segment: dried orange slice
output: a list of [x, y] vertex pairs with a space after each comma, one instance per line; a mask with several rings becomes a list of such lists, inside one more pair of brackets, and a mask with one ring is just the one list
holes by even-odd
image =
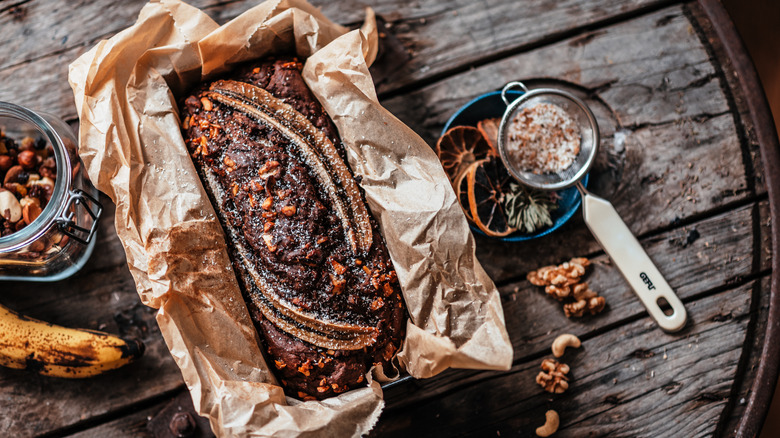
[[477, 163], [473, 172], [467, 173], [467, 190], [470, 210], [472, 220], [479, 229], [489, 236], [500, 237], [506, 236], [518, 230], [509, 225], [507, 216], [504, 206], [504, 198], [509, 189], [509, 185], [513, 181], [500, 159], [493, 155]]
[[453, 184], [464, 171], [473, 163], [486, 157], [490, 152], [490, 147], [486, 139], [477, 128], [469, 126], [457, 126], [447, 131], [437, 142], [436, 148], [436, 152], [448, 177]]
[[468, 189], [468, 175], [474, 173], [482, 160], [475, 162], [468, 166], [465, 171], [458, 176], [454, 184], [456, 196], [468, 220], [473, 222], [473, 220], [469, 206]]
[[477, 123], [477, 128], [483, 135], [487, 141], [491, 149], [492, 154], [499, 155], [498, 148], [498, 140], [499, 128], [501, 120], [500, 118], [490, 118], [482, 120]]

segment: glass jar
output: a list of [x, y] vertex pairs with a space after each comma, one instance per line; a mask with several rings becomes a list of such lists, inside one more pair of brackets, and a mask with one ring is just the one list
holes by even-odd
[[[69, 126], [55, 116], [0, 101], [0, 129], [6, 137], [0, 148], [0, 160], [0, 175], [3, 179], [0, 194], [0, 205], [13, 206], [14, 213], [9, 208], [0, 209], [0, 231], [4, 234], [0, 238], [0, 280], [55, 281], [67, 278], [83, 267], [93, 250], [96, 241], [95, 234], [103, 206], [97, 201], [98, 193], [89, 181], [77, 153], [77, 142]], [[14, 202], [5, 191], [10, 191], [23, 207], [24, 215], [20, 216]], [[24, 162], [23, 157], [34, 163], [49, 164], [49, 168]], [[19, 166], [14, 172], [2, 167]], [[40, 207], [29, 206], [36, 201]], [[55, 163], [47, 160], [53, 156]]]

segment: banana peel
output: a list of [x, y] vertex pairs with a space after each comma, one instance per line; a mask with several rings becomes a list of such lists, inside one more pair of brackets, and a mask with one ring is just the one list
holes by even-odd
[[138, 339], [124, 339], [99, 331], [67, 328], [27, 317], [0, 305], [0, 365], [16, 369], [26, 369], [43, 375], [66, 378], [86, 378], [120, 367], [140, 358], [144, 351], [144, 344]]

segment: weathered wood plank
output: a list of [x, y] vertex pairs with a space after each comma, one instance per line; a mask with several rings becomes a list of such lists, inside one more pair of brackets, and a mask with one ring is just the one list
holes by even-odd
[[737, 427], [747, 408], [747, 401], [753, 387], [759, 364], [765, 359], [760, 356], [768, 327], [767, 322], [769, 306], [770, 276], [765, 276], [758, 282], [754, 283], [753, 300], [751, 304], [752, 311], [751, 324], [748, 328], [748, 338], [743, 348], [742, 359], [738, 376], [729, 399], [730, 405], [725, 411], [721, 419], [719, 427], [722, 432], [722, 436], [731, 437], [736, 436]]
[[161, 410], [165, 407], [166, 403], [164, 402], [151, 407], [137, 411], [125, 416], [93, 428], [88, 429], [68, 436], [72, 438], [103, 438], [107, 437], [136, 438], [151, 438], [152, 436], [146, 427], [149, 421]]
[[[683, 300], [757, 273], [754, 269], [753, 204], [712, 218], [670, 231], [641, 241], [648, 253], [671, 286]], [[532, 285], [525, 280], [502, 287], [503, 304], [507, 325], [515, 350], [515, 358], [519, 359], [541, 351], [549, 346], [561, 328], [580, 336], [607, 327], [633, 315], [643, 314], [645, 310], [633, 291], [604, 254], [595, 258], [587, 280], [590, 287], [606, 298], [608, 308], [596, 317], [566, 318], [558, 302], [546, 296], [542, 288]]]
[[[589, 34], [504, 59], [438, 82], [413, 93], [387, 101], [385, 106], [433, 144], [447, 118], [466, 101], [478, 95], [495, 89], [510, 80], [538, 77], [554, 77], [580, 84], [590, 93], [601, 98], [614, 113], [614, 121], [600, 117], [600, 125], [617, 134], [603, 138], [601, 146], [612, 161], [603, 160], [594, 170], [591, 186], [594, 192], [609, 199], [635, 234], [644, 234], [679, 221], [750, 197], [742, 160], [741, 145], [727, 101], [706, 50], [680, 7], [671, 7], [627, 22], [614, 25]], [[550, 248], [566, 247], [581, 255], [600, 250], [595, 241], [577, 218], [573, 224], [547, 237], [521, 244], [506, 244], [485, 238], [479, 239], [478, 256], [494, 279], [502, 281], [527, 269], [525, 254], [555, 254]]]
[[[754, 204], [679, 228], [641, 241], [651, 258], [656, 260], [666, 279], [684, 301], [689, 301], [704, 293], [758, 273], [753, 257], [755, 240], [752, 234], [754, 228], [761, 219], [753, 215], [758, 205]], [[515, 362], [519, 362], [546, 354], [555, 337], [564, 332], [587, 338], [620, 326], [622, 322], [646, 315], [644, 308], [614, 266], [603, 255], [594, 259], [587, 280], [591, 288], [605, 297], [608, 306], [600, 315], [569, 319], [563, 314], [560, 303], [546, 296], [543, 290], [523, 280], [500, 287], [507, 329], [513, 345]], [[392, 389], [385, 395], [390, 405], [403, 406], [440, 394], [431, 387], [451, 389], [461, 385], [467, 385], [470, 377], [479, 373], [460, 371], [456, 374], [446, 374], [427, 381]], [[695, 324], [696, 319], [695, 310], [688, 303], [686, 307]], [[566, 254], [559, 261], [567, 259], [572, 254]]]
[[172, 438], [176, 436], [171, 434], [169, 428], [174, 415], [185, 412], [193, 421], [195, 427], [187, 436], [191, 438], [215, 438], [207, 419], [196, 414], [188, 391], [182, 391], [178, 395], [167, 398], [163, 401], [120, 418], [86, 430], [68, 436], [72, 438], [99, 438], [112, 437], [135, 438]]
[[[740, 83], [746, 80], [742, 75], [738, 74], [731, 60], [710, 21], [698, 2], [686, 4], [685, 10], [691, 18], [695, 29], [707, 43], [707, 47], [712, 57], [719, 61], [714, 65], [720, 76], [729, 85], [725, 92], [731, 97], [730, 104], [733, 113], [738, 114], [738, 132], [745, 147], [744, 151], [750, 164], [748, 171], [748, 176], [752, 175], [752, 184], [757, 193], [766, 193], [765, 175], [755, 123], [749, 111], [749, 96], [745, 96]], [[750, 98], [756, 98], [759, 96], [751, 96]]]
[[[432, 0], [409, 2], [403, 0], [331, 2], [319, 0], [311, 3], [321, 7], [325, 14], [336, 22], [355, 23], [363, 19], [365, 6], [370, 6], [389, 23], [408, 54], [408, 61], [399, 66], [397, 58], [380, 59], [377, 68], [389, 68], [382, 62], [389, 63], [394, 73], [387, 81], [379, 84], [379, 92], [387, 92], [473, 63], [483, 58], [521, 47], [537, 44], [555, 36], [661, 4], [670, 3], [663, 0], [601, 0], [586, 2], [575, 0], [561, 0], [553, 7], [543, 0], [524, 2], [521, 11], [513, 0], [487, 0], [483, 2], [456, 2], [448, 4]], [[0, 62], [0, 80], [5, 84], [25, 84], [19, 91], [13, 87], [0, 89], [0, 99], [39, 109], [47, 108], [52, 112], [68, 119], [76, 117], [67, 80], [67, 65], [100, 39], [105, 38], [132, 24], [144, 2], [136, 1], [117, 4], [108, 0], [92, 2], [83, 1], [76, 7], [64, 0], [53, 2], [31, 0], [20, 6], [28, 13], [20, 20], [8, 11], [0, 12], [0, 28], [9, 29], [0, 40], [10, 55]], [[203, 8], [219, 22], [225, 22], [257, 3], [248, 1], [222, 2], [203, 0], [192, 3]], [[96, 32], [92, 26], [76, 26], [72, 23], [97, 23], [101, 26]], [[34, 87], [25, 79], [35, 77]]]
[[[771, 269], [771, 264], [773, 255], [771, 245], [772, 221], [772, 217], [770, 214], [769, 205], [768, 201], [760, 203], [760, 217], [762, 218], [760, 224], [760, 237], [761, 245], [759, 257], [760, 259], [760, 270], [766, 270]], [[780, 225], [776, 223], [775, 226]]]
[[[667, 279], [682, 297], [695, 295], [742, 275], [749, 275], [752, 264], [751, 248], [753, 224], [751, 217], [753, 206], [746, 207], [663, 234], [644, 242], [651, 257], [657, 258], [659, 254], [676, 252], [675, 258], [661, 258], [660, 270], [668, 272]], [[560, 310], [560, 305], [526, 282], [508, 285], [502, 288], [508, 330], [516, 350], [516, 359], [545, 351], [560, 328], [579, 335], [587, 335], [633, 315], [642, 313], [643, 309], [613, 267], [605, 264], [606, 257], [597, 258], [589, 280], [592, 287], [607, 297], [609, 306], [605, 313], [595, 318], [567, 319]], [[85, 418], [119, 409], [175, 387], [181, 380], [156, 330], [156, 324], [151, 319], [151, 311], [139, 306], [129, 273], [122, 273], [123, 280], [118, 286], [105, 278], [117, 278], [116, 269], [108, 269], [102, 276], [100, 270], [80, 274], [74, 281], [90, 293], [75, 296], [71, 305], [118, 300], [125, 303], [122, 307], [131, 306], [134, 313], [142, 312], [146, 315], [129, 330], [155, 330], [144, 341], [160, 346], [160, 350], [150, 354], [166, 357], [165, 364], [151, 383], [152, 389], [138, 394], [125, 394], [111, 406], [95, 407], [89, 395], [84, 400], [74, 399], [74, 394], [64, 391], [62, 399], [72, 406], [84, 404], [77, 409], [89, 410]], [[28, 295], [29, 284], [12, 285], [10, 296], [17, 296], [16, 307], [41, 318], [69, 325], [98, 328], [105, 324], [105, 329], [111, 331], [121, 330], [122, 326], [112, 327], [111, 314], [104, 309], [85, 309], [81, 311], [62, 311], [61, 304], [70, 294], [69, 288], [58, 285], [48, 285], [36, 295]], [[40, 394], [28, 391], [29, 380], [38, 378], [11, 372], [18, 380], [11, 403], [15, 406], [36, 405]], [[95, 263], [101, 263], [101, 256], [90, 261], [87, 270]], [[700, 238], [688, 243], [694, 229]], [[49, 424], [53, 430], [67, 424]], [[135, 380], [127, 376], [120, 380]], [[159, 381], [169, 381], [167, 386]], [[409, 401], [417, 397], [412, 394]]]
[[[747, 303], [734, 291], [721, 293], [725, 310], [703, 329], [699, 318], [713, 306], [698, 295], [766, 268], [770, 255], [755, 249], [769, 234], [766, 201], [758, 205], [760, 224], [754, 222], [752, 204], [714, 217], [712, 212], [749, 202], [752, 174], [744, 172], [740, 147], [745, 146], [721, 83], [720, 72], [682, 7], [674, 7], [495, 62], [390, 101], [390, 108], [430, 141], [452, 111], [469, 98], [521, 76], [554, 77], [580, 84], [609, 105], [618, 121], [603, 131], [617, 168], [601, 167], [591, 187], [614, 202], [634, 231], [650, 235], [642, 241], [674, 287], [686, 298], [694, 321], [685, 334], [701, 337], [706, 346], [727, 331], [721, 357], [728, 366], [720, 370], [715, 358], [695, 365], [687, 354], [674, 365], [709, 368], [699, 375], [684, 369], [669, 390], [641, 393], [647, 372], [673, 372], [655, 358], [618, 358], [638, 370], [617, 369], [614, 361], [599, 363], [588, 358], [614, 358], [606, 346], [636, 342], [644, 348], [665, 336], [650, 324], [641, 325], [642, 308], [604, 256], [600, 256], [589, 281], [608, 298], [609, 309], [598, 317], [575, 321], [564, 318], [558, 305], [522, 280], [501, 287], [517, 358], [533, 356], [534, 360], [506, 374], [459, 371], [387, 391], [390, 409], [380, 424], [380, 432], [401, 433], [401, 426], [436, 435], [467, 434], [482, 436], [496, 430], [470, 424], [474, 409], [499, 422], [502, 435], [530, 434], [541, 422], [548, 399], [531, 383], [550, 340], [563, 328], [586, 336], [586, 349], [573, 355], [576, 391], [555, 399], [580, 416], [569, 417], [562, 436], [581, 436], [589, 432], [619, 436], [637, 435], [614, 423], [637, 425], [700, 414], [700, 422], [681, 432], [688, 437], [711, 429], [724, 405], [724, 378], [734, 374], [733, 359], [747, 316], [729, 307]], [[181, 386], [181, 378], [161, 340], [152, 311], [140, 306], [124, 261], [124, 253], [112, 230], [112, 216], [103, 221], [98, 253], [75, 279], [52, 286], [19, 284], [4, 285], [3, 303], [34, 316], [63, 324], [140, 334], [149, 347], [146, 358], [133, 366], [90, 381], [64, 382], [0, 369], [0, 406], [9, 414], [0, 419], [0, 430], [19, 436], [47, 433], [112, 415]], [[554, 40], [576, 28], [662, 2], [601, 0], [586, 3], [568, 0], [553, 8], [538, 0], [523, 5], [524, 15], [510, 14], [518, 8], [511, 0], [443, 6], [432, 0], [411, 3], [395, 0], [374, 5], [406, 48], [412, 50], [408, 64], [379, 89], [386, 92], [457, 69], [476, 61]], [[5, 7], [8, 2], [0, 2], [0, 27], [9, 35], [26, 34], [29, 38], [3, 43], [11, 57], [0, 59], [0, 97], [72, 118], [74, 109], [66, 78], [67, 64], [101, 38], [132, 23], [142, 3], [84, 2], [72, 11], [73, 4], [30, 0], [27, 22], [16, 28]], [[539, 265], [598, 250], [579, 219], [554, 236], [524, 245], [506, 245], [480, 238], [480, 257], [493, 277], [505, 283]], [[358, 4], [322, 2], [325, 14], [343, 23], [356, 23], [364, 14]], [[251, 2], [202, 2], [220, 23], [245, 10]], [[110, 436], [133, 424], [134, 415], [90, 430], [91, 436]], [[74, 13], [101, 23], [100, 32], [75, 29]], [[415, 425], [436, 412], [444, 416], [419, 430]], [[715, 383], [715, 390], [697, 401], [694, 393]], [[621, 381], [613, 388], [604, 376], [614, 374]], [[61, 29], [69, 29], [68, 40], [58, 45]], [[670, 351], [686, 351], [678, 337]], [[449, 429], [443, 419], [451, 414], [456, 420]], [[762, 193], [761, 175], [756, 175], [756, 192]], [[537, 390], [526, 397], [510, 392]], [[672, 396], [680, 405], [665, 405]], [[755, 166], [761, 158], [748, 154]], [[587, 411], [601, 415], [585, 419]], [[677, 228], [677, 219], [689, 225]]]
[[59, 379], [41, 376], [22, 371], [0, 368], [0, 409], [7, 414], [0, 416], [0, 428], [5, 436], [35, 436], [71, 426], [98, 416], [108, 414], [184, 386], [181, 375], [162, 338], [154, 316], [155, 311], [141, 304], [127, 266], [123, 250], [113, 229], [113, 207], [108, 199], [102, 199], [107, 208], [98, 233], [99, 240], [95, 252], [83, 270], [69, 279], [60, 282], [39, 284], [16, 282], [3, 282], [2, 303], [29, 316], [67, 326], [102, 330], [112, 333], [140, 338], [146, 346], [145, 354], [138, 362], [94, 378], [79, 380]]
[[561, 416], [561, 427], [556, 435], [562, 437], [603, 436], [636, 436], [691, 437], [712, 435], [733, 382], [750, 314], [750, 283], [743, 286], [689, 303], [693, 322], [682, 334], [665, 334], [647, 317], [583, 341], [582, 349], [566, 354], [562, 360], [571, 366], [572, 386], [568, 392], [554, 396], [542, 391], [534, 382], [541, 358], [516, 365], [508, 373], [480, 372], [471, 377], [469, 385], [453, 388], [438, 388], [439, 396], [399, 409], [389, 405], [372, 436], [405, 436], [412, 430], [421, 436], [535, 436], [534, 429], [544, 423], [544, 411], [554, 408]]

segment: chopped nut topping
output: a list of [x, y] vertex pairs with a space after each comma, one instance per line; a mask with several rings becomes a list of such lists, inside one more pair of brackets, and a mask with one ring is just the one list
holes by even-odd
[[329, 259], [329, 261], [331, 265], [336, 273], [336, 274], [341, 275], [345, 273], [347, 269], [341, 264], [337, 261], [333, 259]]
[[293, 216], [296, 212], [296, 207], [291, 205], [286, 206], [282, 207], [281, 211], [285, 216], [289, 217]]
[[316, 241], [317, 244], [320, 245], [328, 241], [329, 240], [327, 236], [320, 236]]
[[200, 144], [198, 148], [203, 156], [207, 156], [211, 153], [210, 152], [208, 148], [208, 141], [206, 137], [203, 136], [199, 137], [199, 142]]
[[266, 197], [261, 206], [264, 210], [270, 210], [273, 204], [273, 199], [270, 197]]
[[258, 176], [263, 179], [267, 179], [271, 176], [275, 177], [279, 175], [279, 171], [278, 168], [280, 164], [278, 161], [272, 160], [265, 163], [262, 168], [258, 172]]
[[331, 281], [332, 286], [333, 284], [333, 295], [337, 295], [341, 294], [346, 283], [346, 279], [343, 279], [336, 276], [332, 274], [329, 274]]
[[213, 107], [212, 103], [208, 98], [204, 97], [202, 98], [201, 99], [201, 103], [205, 111], [210, 111], [214, 108]]
[[379, 309], [384, 306], [384, 302], [382, 298], [378, 297], [371, 303], [370, 308], [373, 312]]
[[383, 357], [386, 361], [390, 361], [392, 358], [395, 352], [395, 348], [393, 344], [392, 343], [388, 343], [385, 348], [383, 353]]
[[267, 232], [271, 230], [275, 224], [274, 222], [270, 221], [265, 223], [263, 228], [264, 232]]
[[569, 373], [570, 369], [568, 365], [560, 363], [552, 359], [543, 359], [541, 366], [542, 371], [536, 376], [536, 382], [543, 387], [545, 391], [552, 393], [563, 393], [569, 386], [568, 379], [565, 375]]
[[286, 364], [282, 361], [278, 360], [274, 360], [275, 365], [277, 369], [282, 369], [286, 367]]
[[190, 121], [191, 119], [189, 115], [188, 116], [187, 115], [182, 123], [182, 129], [186, 130], [189, 129], [190, 125]]
[[383, 283], [382, 287], [384, 292], [384, 296], [387, 297], [388, 297], [394, 293], [393, 289], [390, 283]]
[[235, 169], [236, 165], [236, 164], [230, 157], [226, 156], [225, 156], [223, 160], [223, 162], [228, 168], [228, 170], [226, 171], [230, 172]]
[[307, 377], [310, 375], [311, 366], [311, 362], [312, 361], [308, 360], [300, 366], [297, 370], [302, 374]]
[[318, 386], [317, 389], [318, 392], [322, 393], [327, 392], [330, 388], [327, 386]]
[[232, 192], [233, 196], [236, 196], [240, 188], [238, 184], [234, 182], [232, 185]]
[[303, 66], [300, 62], [294, 61], [290, 62], [287, 62], [283, 63], [281, 67], [285, 69], [293, 69], [302, 70]]
[[269, 251], [274, 252], [277, 250], [277, 245], [273, 243], [273, 236], [270, 234], [266, 233], [262, 235], [262, 237], [266, 244], [269, 250]]
[[316, 401], [316, 398], [305, 393], [300, 391], [298, 391], [298, 397], [303, 400], [306, 401]]
[[252, 180], [249, 184], [252, 191], [256, 192], [260, 192], [264, 190], [264, 187], [260, 181], [256, 180]]

